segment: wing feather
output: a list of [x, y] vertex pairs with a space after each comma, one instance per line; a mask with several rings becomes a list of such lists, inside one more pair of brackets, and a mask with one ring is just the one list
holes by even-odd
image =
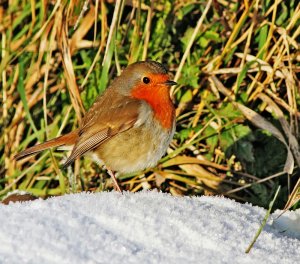
[[75, 145], [70, 156], [68, 158], [64, 165], [64, 167], [66, 167], [73, 163], [75, 159], [79, 157], [93, 149], [103, 142], [108, 138], [109, 138], [109, 131], [110, 129], [109, 128], [102, 131], [101, 131], [88, 138], [87, 140]]
[[141, 101], [129, 97], [125, 97], [113, 91], [110, 93], [106, 93], [95, 101], [95, 102], [83, 120], [82, 126], [79, 130], [78, 134], [79, 136], [77, 142], [76, 142], [71, 154], [65, 163], [63, 167], [69, 166], [76, 159], [93, 150], [106, 141], [110, 139], [117, 134], [125, 131], [134, 126], [138, 119], [141, 103]]

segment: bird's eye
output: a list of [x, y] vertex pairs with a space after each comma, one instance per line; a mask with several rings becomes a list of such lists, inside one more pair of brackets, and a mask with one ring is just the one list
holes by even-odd
[[143, 83], [148, 84], [150, 83], [150, 79], [148, 77], [144, 77], [143, 79]]

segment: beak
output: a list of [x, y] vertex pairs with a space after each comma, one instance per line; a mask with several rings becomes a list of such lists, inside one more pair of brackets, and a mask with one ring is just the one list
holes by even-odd
[[168, 81], [164, 82], [165, 85], [174, 86], [172, 85], [177, 85], [177, 83], [173, 81], [169, 80], [167, 80]]

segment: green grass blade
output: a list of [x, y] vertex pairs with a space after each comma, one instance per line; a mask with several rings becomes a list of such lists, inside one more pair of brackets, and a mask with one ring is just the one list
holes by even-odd
[[18, 82], [17, 89], [20, 95], [21, 100], [23, 104], [26, 116], [31, 126], [34, 131], [37, 138], [38, 138], [38, 131], [35, 125], [29, 110], [28, 104], [25, 91], [24, 82], [24, 77], [25, 73], [24, 64], [23, 60], [21, 58], [19, 65], [19, 78]]
[[272, 208], [277, 197], [279, 193], [281, 187], [280, 185], [277, 189], [277, 190], [272, 201], [270, 202], [268, 211], [267, 212], [263, 220], [261, 225], [258, 230], [253, 240], [248, 247], [245, 252], [245, 253], [249, 253], [251, 249], [257, 240], [259, 236], [267, 222], [268, 217], [269, 218]]

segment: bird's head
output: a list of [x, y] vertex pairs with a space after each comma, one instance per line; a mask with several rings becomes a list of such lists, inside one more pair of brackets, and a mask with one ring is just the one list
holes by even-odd
[[157, 93], [162, 90], [168, 91], [171, 86], [176, 84], [177, 82], [171, 81], [166, 68], [161, 64], [157, 62], [153, 61], [140, 61], [132, 64], [128, 66], [116, 80], [114, 85], [123, 95], [136, 97], [139, 98], [144, 94], [153, 94]]

